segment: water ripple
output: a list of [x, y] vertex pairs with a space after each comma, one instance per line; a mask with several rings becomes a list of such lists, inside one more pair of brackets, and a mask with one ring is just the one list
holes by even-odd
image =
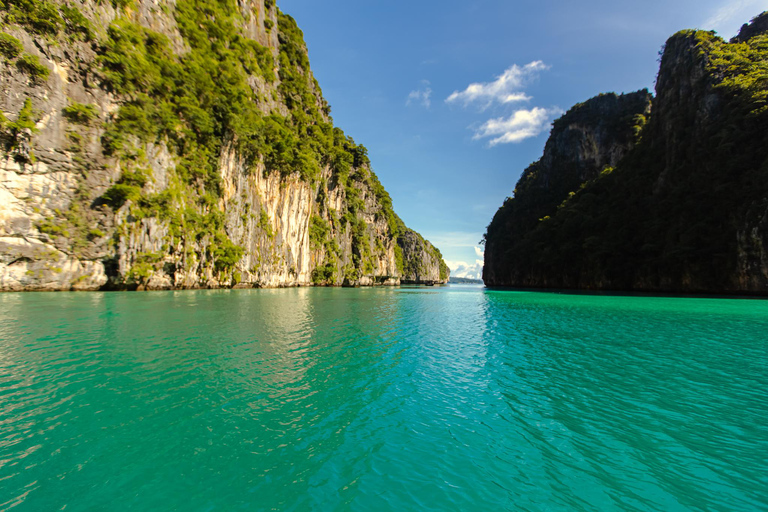
[[486, 291], [478, 287], [402, 289], [319, 289], [122, 293], [0, 295], [0, 510], [456, 510], [768, 510], [768, 301], [588, 296]]

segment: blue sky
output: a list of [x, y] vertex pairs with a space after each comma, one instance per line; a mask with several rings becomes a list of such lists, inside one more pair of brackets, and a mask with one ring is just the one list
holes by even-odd
[[331, 105], [335, 124], [368, 148], [373, 168], [392, 197], [396, 212], [412, 227], [438, 246], [455, 273], [470, 275], [478, 271], [483, 249], [478, 243], [497, 208], [511, 192], [524, 167], [540, 157], [552, 120], [573, 105], [603, 92], [628, 92], [653, 87], [658, 65], [658, 51], [671, 34], [685, 28], [713, 29], [729, 39], [743, 23], [768, 7], [768, 0], [509, 0], [443, 1], [361, 0], [281, 0], [277, 6], [296, 19], [305, 36], [314, 73]]

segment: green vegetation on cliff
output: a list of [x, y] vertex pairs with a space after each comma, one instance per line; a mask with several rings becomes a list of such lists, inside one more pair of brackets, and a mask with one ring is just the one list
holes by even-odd
[[69, 106], [63, 109], [63, 115], [70, 121], [77, 124], [82, 124], [86, 125], [92, 122], [98, 115], [97, 108], [91, 104], [83, 104], [75, 102], [71, 102]]
[[55, 3], [44, 0], [6, 0], [0, 3], [0, 11], [5, 11], [5, 22], [22, 26], [34, 33], [54, 37], [63, 32], [68, 38], [89, 41], [94, 37], [92, 25], [83, 15], [78, 8], [68, 3]]
[[12, 60], [19, 56], [23, 50], [23, 46], [17, 38], [3, 32], [0, 32], [0, 54], [7, 60]]
[[[607, 168], [579, 161], [570, 155], [558, 162], [557, 158], [536, 163], [522, 175], [513, 199], [508, 199], [488, 227], [484, 278], [487, 284], [503, 286], [529, 286], [690, 291], [766, 291], [768, 267], [761, 260], [768, 246], [767, 227], [768, 197], [768, 36], [760, 34], [742, 42], [729, 43], [710, 32], [684, 30], [668, 40], [662, 57], [653, 107], [647, 125], [638, 117], [641, 137], [619, 162]], [[613, 112], [596, 122], [618, 124], [627, 135], [636, 129], [628, 113]], [[578, 123], [568, 114], [555, 123], [547, 148], [562, 132]], [[542, 169], [548, 180], [532, 187], [527, 184]], [[622, 145], [614, 139], [606, 148], [609, 152]], [[596, 130], [594, 121], [588, 130]]]
[[[278, 13], [279, 45], [278, 64], [280, 83], [278, 90], [288, 110], [288, 116], [264, 112], [265, 98], [260, 98], [248, 81], [254, 76], [268, 84], [275, 80], [275, 63], [269, 49], [241, 35], [241, 14], [236, 3], [230, 0], [183, 1], [177, 3], [175, 17], [184, 41], [192, 50], [178, 57], [172, 52], [168, 38], [122, 18], [111, 24], [100, 58], [106, 82], [114, 91], [131, 98], [123, 104], [103, 137], [104, 151], [141, 166], [143, 156], [133, 141], [144, 143], [160, 140], [168, 141], [182, 159], [176, 169], [177, 185], [171, 192], [170, 202], [186, 204], [185, 209], [147, 210], [147, 214], [167, 214], [176, 217], [200, 206], [216, 215], [215, 201], [221, 194], [218, 161], [226, 141], [232, 140], [250, 168], [262, 163], [265, 173], [278, 172], [285, 177], [297, 173], [302, 180], [316, 183], [324, 166], [332, 166], [337, 184], [345, 187], [350, 201], [348, 222], [358, 223], [357, 189], [350, 180], [362, 182], [373, 189], [382, 207], [383, 215], [393, 218], [391, 200], [371, 170], [366, 150], [332, 125], [328, 116], [330, 109], [322, 98], [318, 84], [311, 76], [302, 34], [290, 16]], [[207, 234], [196, 229], [220, 225], [212, 221], [189, 224], [180, 218], [171, 218], [172, 224], [182, 227], [181, 239], [199, 239]], [[115, 202], [110, 196], [103, 199], [119, 207], [127, 200], [136, 200], [136, 189], [127, 189], [123, 185]], [[363, 269], [366, 255], [361, 240], [356, 239], [357, 255], [356, 268]], [[210, 235], [227, 240], [222, 228]]]
[[[617, 163], [604, 155], [615, 149], [616, 155], [623, 155], [638, 140], [640, 127], [644, 124], [650, 101], [650, 95], [646, 89], [635, 93], [622, 95], [603, 94], [574, 106], [564, 115], [554, 122], [550, 138], [546, 145], [544, 157], [530, 165], [523, 173], [514, 190], [514, 198], [508, 199], [497, 215], [498, 219], [493, 226], [503, 223], [508, 232], [523, 233], [535, 228], [540, 222], [551, 217], [581, 190], [586, 182], [598, 178], [602, 170]], [[513, 246], [525, 242], [514, 237], [497, 239], [501, 251], [514, 250]]]
[[[23, 107], [19, 112], [15, 121], [11, 121], [6, 118], [4, 114], [0, 111], [0, 139], [3, 143], [4, 151], [16, 151], [26, 138], [27, 133], [33, 134], [37, 132], [36, 123], [36, 113], [30, 98], [26, 98]], [[15, 159], [26, 158], [26, 156], [16, 152]], [[33, 157], [33, 154], [30, 148], [28, 156]]]
[[[263, 209], [264, 191], [251, 195], [238, 186], [279, 178], [281, 191], [284, 187], [307, 188], [317, 196], [309, 211], [310, 245], [313, 283], [332, 284], [375, 277], [383, 281], [398, 275], [389, 262], [400, 230], [390, 197], [372, 170], [366, 149], [333, 125], [329, 108], [311, 71], [303, 36], [295, 21], [266, 0], [263, 7], [230, 0], [182, 0], [149, 12], [157, 20], [147, 23], [147, 4], [113, 0], [113, 8], [87, 1], [80, 6], [43, 0], [8, 0], [0, 5], [0, 17], [11, 34], [26, 32], [24, 43], [8, 33], [0, 33], [0, 55], [29, 76], [28, 88], [58, 89], [63, 72], [51, 73], [58, 60], [71, 80], [80, 80], [62, 105], [59, 97], [34, 94], [39, 107], [55, 102], [58, 116], [44, 122], [63, 123], [64, 137], [46, 138], [46, 144], [64, 139], [61, 152], [73, 167], [76, 193], [69, 193], [70, 204], [33, 221], [43, 240], [74, 256], [101, 254], [113, 285], [145, 284], [158, 272], [194, 274], [201, 285], [236, 284], [248, 272], [254, 280], [280, 266], [297, 278], [296, 261], [306, 249], [285, 247], [285, 221], [274, 226]], [[17, 123], [2, 117], [3, 140], [14, 142], [21, 135]], [[63, 50], [35, 55], [23, 52], [28, 39]], [[149, 249], [137, 247], [146, 242], [148, 232], [163, 239]], [[92, 21], [103, 16], [111, 20], [107, 27]], [[138, 257], [146, 252], [163, 257]], [[228, 214], [232, 205], [240, 212]]]
[[37, 83], [41, 83], [48, 79], [50, 72], [48, 68], [41, 64], [38, 57], [27, 53], [23, 53], [23, 45], [18, 39], [4, 32], [0, 32], [0, 53], [6, 63], [11, 63], [15, 61], [16, 67], [21, 71], [29, 75], [32, 80]]

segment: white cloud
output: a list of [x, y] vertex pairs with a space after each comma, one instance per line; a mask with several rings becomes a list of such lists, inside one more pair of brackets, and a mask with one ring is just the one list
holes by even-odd
[[445, 261], [451, 270], [451, 276], [456, 277], [476, 279], [481, 279], [482, 277], [484, 251], [479, 247], [473, 246], [478, 259], [476, 259], [474, 263], [470, 263], [462, 261]]
[[[703, 24], [703, 28], [708, 29], [713, 29], [724, 35], [734, 35], [743, 22], [748, 22], [750, 18], [763, 10], [764, 0], [728, 0], [711, 15]], [[734, 31], [734, 34], [729, 33]]]
[[501, 117], [488, 120], [477, 129], [473, 139], [491, 138], [488, 144], [492, 147], [498, 144], [517, 143], [525, 139], [537, 136], [549, 127], [551, 120], [562, 113], [562, 109], [556, 108], [548, 109], [539, 107], [535, 107], [529, 110], [524, 109], [518, 110], [508, 117]]
[[474, 264], [470, 264], [462, 261], [445, 261], [451, 270], [450, 277], [455, 277], [475, 279], [482, 279], [482, 274], [483, 264], [482, 260], [476, 260]]
[[406, 102], [406, 106], [409, 106], [414, 103], [419, 104], [426, 108], [429, 108], [431, 104], [430, 98], [432, 93], [432, 89], [430, 87], [430, 82], [426, 80], [422, 80], [422, 85], [419, 89], [411, 91], [409, 94]]
[[531, 97], [525, 94], [522, 89], [529, 81], [537, 77], [540, 72], [550, 68], [541, 61], [535, 61], [521, 67], [515, 64], [507, 69], [492, 82], [472, 83], [462, 91], [454, 91], [445, 101], [449, 103], [462, 102], [465, 106], [471, 103], [480, 101], [484, 103], [483, 107], [486, 108], [495, 102], [503, 104], [525, 101], [529, 101]]
[[[525, 93], [524, 88], [529, 82], [538, 77], [541, 72], [550, 68], [541, 61], [534, 61], [522, 66], [512, 65], [493, 81], [481, 83], [472, 83], [462, 91], [455, 91], [445, 99], [446, 103], [462, 103], [466, 106], [472, 103], [481, 103], [483, 111], [495, 103], [502, 106], [524, 101], [528, 101], [533, 98]], [[558, 108], [533, 107], [529, 109], [517, 109], [510, 115], [489, 119], [475, 129], [474, 140], [488, 139], [488, 147], [509, 143], [516, 143], [531, 137], [535, 137], [547, 129], [553, 117], [563, 112]]]

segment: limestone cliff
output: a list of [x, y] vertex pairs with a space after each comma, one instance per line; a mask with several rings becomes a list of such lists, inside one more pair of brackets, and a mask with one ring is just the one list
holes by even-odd
[[[670, 38], [665, 46], [650, 111], [638, 103], [634, 108], [637, 122], [627, 122], [629, 111], [607, 109], [599, 113], [590, 124], [593, 131], [602, 123], [621, 127], [591, 154], [577, 142], [563, 145], [563, 136], [578, 122], [570, 113], [555, 123], [543, 159], [523, 174], [513, 197], [507, 200], [488, 227], [484, 279], [487, 285], [502, 286], [713, 293], [768, 294], [768, 92], [766, 14], [762, 14], [729, 43], [710, 32], [683, 31]], [[635, 137], [629, 146], [622, 142], [621, 132]], [[559, 146], [561, 159], [547, 157]]]
[[650, 110], [651, 96], [646, 89], [629, 95], [604, 94], [572, 107], [565, 115], [555, 121], [541, 159], [528, 167], [523, 173], [515, 189], [513, 198], [508, 198], [496, 214], [487, 231], [483, 278], [486, 284], [502, 286], [523, 282], [528, 286], [549, 286], [550, 278], [559, 280], [559, 276], [540, 275], [532, 276], [528, 274], [537, 257], [536, 248], [529, 245], [527, 235], [557, 214], [564, 202], [573, 197], [582, 185], [612, 170], [635, 144]]
[[746, 42], [753, 37], [759, 36], [768, 32], [768, 11], [766, 11], [757, 16], [750, 21], [750, 23], [745, 23], [741, 28], [738, 34], [729, 41], [732, 43]]
[[402, 256], [402, 265], [403, 271], [401, 279], [401, 284], [444, 284], [448, 282], [450, 271], [443, 259], [439, 250], [418, 233], [406, 227], [398, 218], [399, 223], [398, 238], [398, 254]]
[[[75, 290], [139, 288], [154, 289], [243, 286], [352, 285], [398, 284], [401, 279], [432, 282], [444, 262], [419, 248], [397, 243], [402, 231], [389, 197], [372, 171], [366, 150], [332, 124], [329, 107], [311, 73], [303, 37], [293, 19], [279, 11], [272, 0], [118, 0], [77, 4], [39, 0], [9, 0], [0, 6], [4, 26], [0, 35], [0, 85], [6, 93], [0, 102], [0, 290]], [[424, 271], [415, 277], [403, 264], [413, 261]]]

